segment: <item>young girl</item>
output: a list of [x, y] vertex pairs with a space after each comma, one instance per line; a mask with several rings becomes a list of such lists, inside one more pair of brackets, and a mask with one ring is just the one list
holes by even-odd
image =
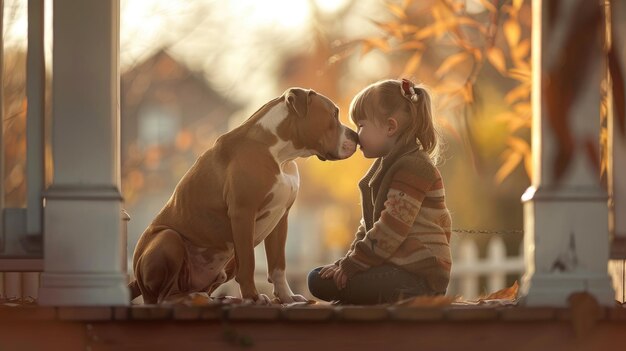
[[362, 219], [354, 240], [345, 256], [333, 264], [317, 268], [309, 273], [308, 280], [309, 289], [314, 296], [324, 301], [335, 301], [345, 304], [372, 304], [393, 302], [405, 298], [422, 295], [445, 294], [449, 279], [451, 260], [449, 245], [451, 218], [445, 204], [442, 178], [432, 159], [436, 157], [438, 142], [432, 119], [431, 100], [427, 91], [407, 80], [382, 80], [365, 88], [352, 101], [349, 112], [351, 120], [357, 125], [361, 150], [366, 158], [376, 158], [375, 162], [359, 183], [362, 203]]

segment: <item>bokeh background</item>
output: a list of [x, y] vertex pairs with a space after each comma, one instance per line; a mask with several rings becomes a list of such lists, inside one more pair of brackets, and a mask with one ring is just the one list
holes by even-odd
[[[519, 256], [523, 233], [520, 197], [529, 184], [530, 160], [530, 1], [442, 0], [401, 1], [355, 0], [196, 0], [121, 0], [121, 103], [122, 185], [125, 207], [131, 218], [128, 228], [128, 253], [130, 261], [138, 237], [170, 196], [174, 186], [199, 155], [212, 145], [218, 136], [237, 126], [260, 106], [292, 86], [311, 88], [335, 101], [340, 108], [340, 119], [350, 126], [346, 111], [353, 96], [367, 85], [381, 79], [407, 77], [431, 88], [444, 152], [438, 165], [442, 171], [455, 232], [452, 238], [453, 257], [457, 256], [461, 242], [473, 241], [481, 257], [487, 256], [488, 244], [494, 237], [502, 238], [509, 256]], [[322, 162], [315, 158], [298, 160], [302, 187], [290, 215], [287, 254], [289, 279], [295, 291], [307, 294], [305, 278], [309, 270], [340, 258], [352, 240], [360, 217], [358, 181], [372, 163], [359, 152], [345, 162]], [[7, 207], [25, 206], [25, 87], [26, 1], [5, 1], [4, 119], [6, 150], [5, 184]], [[261, 246], [257, 250], [257, 279], [261, 291], [272, 293], [265, 277], [265, 256]], [[486, 277], [478, 277], [478, 293], [490, 293]], [[506, 286], [519, 279], [519, 274], [507, 274]], [[236, 294], [236, 286], [229, 284], [220, 293]], [[46, 38], [47, 65], [50, 69], [50, 37]], [[458, 293], [458, 284], [453, 280], [449, 292]], [[47, 14], [51, 13], [51, 2], [46, 0]], [[47, 180], [53, 174], [48, 165]], [[49, 16], [45, 26], [52, 28]]]

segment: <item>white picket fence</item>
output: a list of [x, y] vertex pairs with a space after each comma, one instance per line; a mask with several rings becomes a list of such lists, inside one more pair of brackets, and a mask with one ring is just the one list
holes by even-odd
[[[475, 241], [470, 238], [455, 237], [452, 244], [453, 262], [451, 274], [451, 281], [446, 295], [453, 296], [460, 296], [464, 299], [470, 300], [507, 287], [506, 275], [515, 275], [518, 282], [524, 272], [524, 264], [522, 247], [518, 250], [518, 255], [507, 255], [504, 240], [499, 235], [489, 239], [485, 257], [480, 257], [478, 247]], [[13, 297], [30, 297], [36, 299], [38, 295], [39, 280], [40, 272], [0, 272], [0, 298]], [[624, 287], [625, 265], [623, 260], [612, 260], [609, 265], [609, 272], [613, 278], [616, 300], [624, 301]], [[306, 283], [306, 274], [314, 265], [308, 264], [301, 267], [290, 267], [288, 278], [294, 290], [309, 295]], [[256, 278], [257, 283], [264, 286], [267, 294], [271, 292], [265, 273], [264, 267], [259, 267]], [[233, 281], [220, 288], [218, 293], [233, 295], [238, 295], [238, 287]], [[486, 282], [486, 287], [481, 288], [480, 283], [482, 277]]]
[[[524, 263], [522, 246], [519, 247], [518, 255], [508, 255], [504, 241], [501, 236], [495, 236], [489, 239], [485, 257], [480, 257], [477, 242], [469, 238], [458, 237], [453, 237], [452, 249], [453, 260], [451, 272], [451, 281], [447, 292], [448, 296], [460, 296], [466, 300], [471, 300], [507, 287], [507, 275], [515, 275], [518, 282], [524, 272]], [[480, 287], [481, 278], [486, 278], [486, 287]]]

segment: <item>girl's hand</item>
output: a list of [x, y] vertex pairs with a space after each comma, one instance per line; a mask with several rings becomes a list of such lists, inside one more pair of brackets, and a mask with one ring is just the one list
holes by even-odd
[[324, 279], [328, 279], [333, 278], [335, 270], [337, 270], [339, 267], [337, 265], [333, 264], [328, 264], [330, 265], [323, 266], [319, 273], [321, 278]]
[[338, 268], [334, 270], [334, 273], [333, 278], [338, 289], [341, 290], [345, 288], [347, 284], [348, 277], [346, 273], [339, 267], [336, 267]]

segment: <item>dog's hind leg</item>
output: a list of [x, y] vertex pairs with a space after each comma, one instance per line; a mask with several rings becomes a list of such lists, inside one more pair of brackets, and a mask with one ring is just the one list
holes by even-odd
[[131, 297], [130, 298], [131, 301], [141, 295], [141, 291], [138, 284], [137, 280], [134, 280], [128, 284], [128, 289], [129, 287]]
[[139, 288], [146, 304], [151, 304], [160, 303], [166, 300], [170, 295], [187, 292], [187, 284], [181, 284], [181, 277], [185, 278], [186, 253], [182, 239], [178, 233], [173, 230], [167, 229], [160, 232], [156, 233], [137, 263], [136, 277]]

